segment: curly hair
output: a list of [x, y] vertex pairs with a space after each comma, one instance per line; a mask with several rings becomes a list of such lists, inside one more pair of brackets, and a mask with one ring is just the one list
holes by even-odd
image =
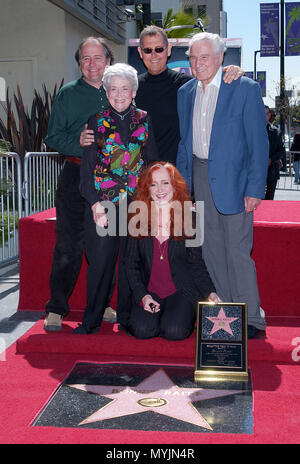
[[[139, 201], [146, 205], [148, 229], [146, 235], [142, 231], [138, 237], [146, 236], [150, 236], [153, 229], [153, 217], [151, 213], [153, 201], [150, 194], [150, 187], [153, 181], [153, 174], [156, 170], [164, 168], [168, 171], [174, 192], [171, 204], [170, 225], [170, 236], [176, 240], [181, 240], [191, 236], [181, 227], [184, 222], [185, 202], [189, 202], [191, 205], [191, 199], [187, 185], [183, 178], [175, 166], [168, 162], [160, 161], [151, 163], [144, 171], [139, 180], [135, 193], [133, 197], [133, 201]], [[181, 234], [179, 236], [174, 219], [176, 216], [179, 221]], [[136, 213], [129, 213], [129, 221], [136, 215]], [[138, 220], [137, 226], [141, 223]]]

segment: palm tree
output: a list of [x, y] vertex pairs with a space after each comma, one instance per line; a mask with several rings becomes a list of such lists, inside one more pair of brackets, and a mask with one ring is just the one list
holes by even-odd
[[[175, 14], [173, 14], [173, 10], [171, 7], [168, 11], [163, 21], [163, 29], [167, 30], [168, 29], [175, 26], [180, 26], [187, 25], [192, 26], [196, 25], [197, 18], [194, 16], [183, 11], [184, 10], [180, 10]], [[196, 26], [193, 30], [190, 26], [186, 28], [175, 29], [171, 31], [166, 31], [169, 38], [182, 38], [189, 37], [200, 31]], [[204, 25], [207, 25], [209, 19], [205, 16], [202, 16], [201, 18]]]
[[[185, 25], [194, 26], [198, 18], [190, 14], [186, 13], [182, 10], [180, 10], [174, 15], [172, 7], [167, 13], [163, 20], [162, 28], [165, 30], [175, 26], [181, 26]], [[188, 27], [184, 28], [175, 29], [171, 31], [166, 31], [169, 38], [182, 38], [189, 37], [200, 31], [196, 26], [195, 29]], [[137, 25], [137, 31], [139, 35], [145, 26], [142, 20], [136, 21]], [[142, 4], [136, 4], [136, 13], [142, 13]], [[207, 25], [209, 21], [206, 16], [202, 16], [201, 18], [204, 25]], [[152, 20], [152, 24], [156, 24], [154, 20]]]
[[292, 12], [291, 10], [288, 15], [291, 17], [288, 24], [286, 31], [286, 35], [287, 35], [294, 21], [299, 21], [300, 19], [300, 6], [299, 6], [292, 8]]

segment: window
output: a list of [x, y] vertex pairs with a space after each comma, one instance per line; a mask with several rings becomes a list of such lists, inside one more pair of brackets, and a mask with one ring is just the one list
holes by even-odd
[[197, 17], [202, 17], [206, 15], [206, 10], [207, 6], [205, 5], [198, 5], [197, 9], [198, 13], [197, 11]]
[[197, 0], [191, 0], [189, 1], [187, 0], [182, 2], [183, 10], [186, 13], [192, 15], [196, 17], [202, 17], [206, 15], [207, 5], [205, 4], [199, 5]]

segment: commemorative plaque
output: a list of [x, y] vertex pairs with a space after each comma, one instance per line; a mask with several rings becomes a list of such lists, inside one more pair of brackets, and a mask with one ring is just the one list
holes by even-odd
[[198, 302], [197, 306], [196, 359], [194, 377], [195, 381], [206, 380], [235, 380], [239, 381], [243, 380], [248, 381], [247, 336], [247, 305], [244, 303], [226, 303]]

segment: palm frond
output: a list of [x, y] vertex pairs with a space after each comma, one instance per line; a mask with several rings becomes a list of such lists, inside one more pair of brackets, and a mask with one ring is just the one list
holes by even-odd
[[[182, 10], [179, 10], [176, 15], [174, 15], [172, 22], [171, 27], [176, 26], [182, 26], [187, 25], [192, 26], [196, 24], [197, 18], [190, 14], [186, 13]], [[186, 28], [176, 29], [171, 31], [167, 31], [168, 38], [183, 38], [190, 37], [195, 34], [199, 32], [198, 28], [194, 28], [188, 27], [190, 28]], [[205, 17], [202, 18], [202, 20], [205, 26], [207, 23], [208, 19]]]

